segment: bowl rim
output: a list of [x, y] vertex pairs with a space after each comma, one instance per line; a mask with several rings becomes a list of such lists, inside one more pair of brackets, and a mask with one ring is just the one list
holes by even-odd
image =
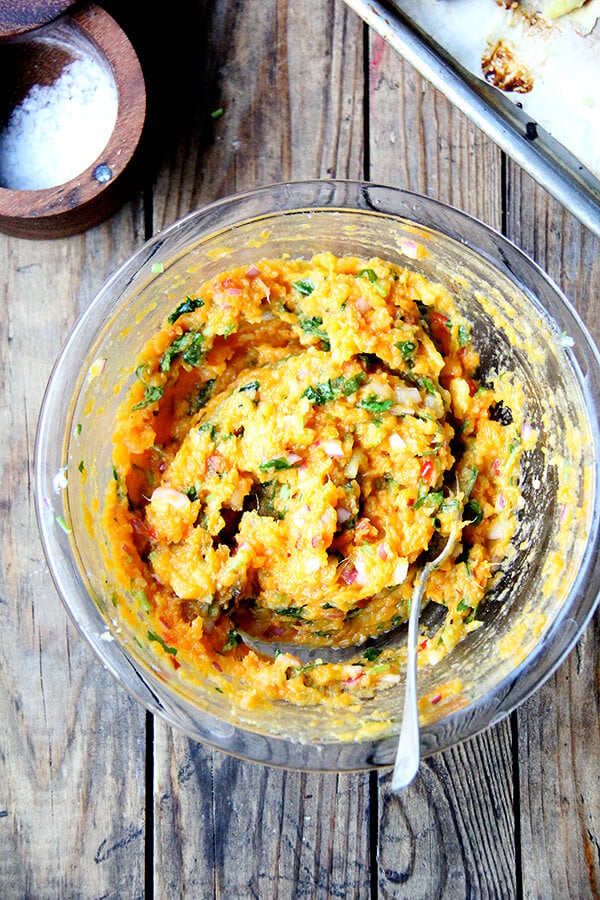
[[[343, 179], [311, 179], [286, 182], [277, 182], [222, 198], [186, 214], [146, 241], [113, 271], [93, 296], [86, 309], [75, 320], [49, 377], [38, 420], [34, 458], [35, 508], [44, 553], [55, 587], [68, 614], [94, 653], [120, 686], [151, 712], [194, 739], [239, 757], [272, 765], [309, 771], [359, 771], [392, 764], [398, 737], [392, 736], [349, 743], [365, 749], [363, 764], [341, 758], [337, 741], [303, 744], [278, 734], [263, 735], [241, 724], [199, 732], [198, 724], [181, 715], [181, 708], [206, 720], [212, 718], [185, 698], [179, 697], [176, 711], [169, 703], [173, 692], [148, 669], [141, 674], [120, 642], [104, 641], [97, 636], [106, 623], [87, 590], [84, 597], [72, 599], [54, 562], [54, 554], [63, 552], [67, 544], [57, 539], [57, 530], [48, 524], [44, 485], [49, 423], [53, 396], [59, 388], [60, 375], [71, 350], [99, 305], [105, 304], [105, 316], [117, 307], [122, 298], [111, 299], [111, 290], [129, 269], [138, 271], [154, 259], [168, 238], [194, 222], [200, 227], [205, 219], [247, 201], [265, 201], [262, 218], [268, 219], [302, 211], [376, 213], [395, 219], [408, 220], [464, 244], [467, 250], [490, 261], [530, 299], [537, 297], [530, 287], [520, 281], [523, 273], [546, 287], [578, 331], [595, 373], [600, 379], [600, 355], [594, 341], [573, 305], [543, 269], [503, 234], [474, 217], [443, 202], [412, 191], [381, 184]], [[600, 598], [600, 582], [586, 585], [586, 612], [575, 622], [565, 603], [541, 640], [520, 663], [497, 683], [490, 698], [486, 695], [421, 728], [421, 752], [425, 756], [461, 742], [500, 722], [552, 676], [588, 625]], [[396, 209], [364, 207], [351, 203], [313, 206], [305, 202], [284, 210], [273, 208], [274, 197], [300, 194], [304, 191], [350, 195], [355, 199], [370, 194], [395, 200], [411, 209], [441, 214], [441, 222], [450, 216], [459, 233], [461, 223], [502, 248], [514, 259], [492, 260], [485, 250], [443, 226], [427, 224]], [[593, 540], [588, 539], [569, 597], [579, 591], [598, 552]], [[597, 515], [600, 504], [598, 493], [599, 454], [594, 452], [594, 511]], [[596, 443], [600, 443], [596, 420], [590, 420]], [[587, 404], [586, 379], [577, 378]], [[230, 227], [235, 228], [250, 220], [241, 218]], [[130, 682], [132, 671], [139, 677], [135, 685]], [[520, 261], [519, 275], [510, 265]], [[538, 669], [540, 656], [546, 655], [546, 662]], [[573, 356], [571, 363], [577, 373], [577, 361]]]

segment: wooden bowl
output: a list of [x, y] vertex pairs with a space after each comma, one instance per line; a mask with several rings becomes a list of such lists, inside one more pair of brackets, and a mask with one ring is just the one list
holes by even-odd
[[109, 65], [116, 84], [118, 107], [115, 125], [101, 155], [73, 179], [54, 187], [32, 190], [22, 190], [0, 187], [0, 230], [11, 235], [29, 238], [50, 238], [74, 234], [101, 222], [115, 211], [123, 202], [129, 181], [126, 172], [139, 145], [146, 115], [146, 93], [142, 69], [131, 43], [114, 19], [98, 5], [91, 4], [72, 13], [68, 12], [51, 24], [9, 41], [0, 43], [0, 91], [7, 91], [5, 72], [10, 74], [14, 89], [0, 98], [0, 119], [21, 102], [33, 85], [51, 85], [57, 80], [66, 66], [80, 55], [87, 55]]

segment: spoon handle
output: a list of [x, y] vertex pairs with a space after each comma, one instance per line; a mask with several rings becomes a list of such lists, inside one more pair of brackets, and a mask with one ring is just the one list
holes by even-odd
[[391, 786], [393, 791], [397, 791], [409, 785], [416, 775], [420, 764], [420, 744], [416, 682], [417, 678], [417, 657], [418, 623], [421, 604], [427, 581], [431, 572], [444, 562], [454, 550], [461, 533], [461, 524], [458, 518], [453, 524], [445, 547], [437, 557], [423, 566], [415, 583], [411, 600], [408, 629], [406, 674], [405, 695], [403, 717]]
[[409, 785], [416, 775], [420, 762], [420, 744], [416, 685], [417, 675], [417, 644], [419, 612], [426, 582], [433, 565], [427, 564], [421, 571], [415, 585], [411, 601], [408, 629], [405, 694], [402, 724], [392, 779], [392, 790], [397, 791]]

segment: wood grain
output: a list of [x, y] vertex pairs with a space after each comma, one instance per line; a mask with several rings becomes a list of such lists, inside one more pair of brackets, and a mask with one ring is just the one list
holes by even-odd
[[[303, 4], [253, 0], [243, 4], [229, 2], [196, 8], [194, 20], [203, 24], [206, 68], [195, 72], [195, 97], [185, 121], [178, 120], [174, 150], [165, 156], [157, 176], [153, 196], [155, 229], [199, 205], [221, 196], [269, 182], [331, 175], [361, 177], [363, 164], [362, 23], [340, 1]], [[274, 770], [228, 758], [170, 732], [158, 721], [155, 726], [155, 895], [214, 897], [368, 897], [370, 881], [369, 815], [369, 776], [308, 775]], [[211, 121], [210, 111], [221, 107], [225, 113]]]
[[[597, 614], [594, 622], [587, 630], [575, 649], [553, 677], [518, 711], [523, 895], [527, 897], [600, 897], [600, 745], [598, 700], [600, 681], [600, 619]], [[577, 307], [597, 341], [600, 336], [598, 285], [600, 281], [600, 240], [592, 235], [530, 178], [511, 163], [508, 170], [509, 205], [507, 209], [508, 234], [551, 275]]]
[[86, 896], [141, 896], [143, 885], [144, 805], [144, 714], [114, 683], [73, 628], [55, 592], [42, 554], [33, 507], [33, 447], [37, 417], [45, 384], [57, 353], [78, 308], [86, 305], [92, 291], [138, 239], [139, 210], [129, 207], [110, 224], [79, 238], [41, 244], [0, 237], [1, 300], [4, 313], [0, 320], [0, 372], [3, 388], [0, 423], [4, 437], [0, 449], [3, 491], [1, 529], [0, 602], [0, 683], [0, 894], [7, 897]]
[[[515, 896], [515, 858], [510, 725], [506, 722], [487, 733], [423, 763], [418, 778], [405, 794], [397, 797], [390, 792], [388, 775], [380, 781], [379, 860], [379, 888], [381, 896], [425, 897]], [[461, 208], [499, 229], [502, 223], [501, 152], [377, 36], [373, 35], [370, 42], [369, 77], [370, 178], [426, 194]]]

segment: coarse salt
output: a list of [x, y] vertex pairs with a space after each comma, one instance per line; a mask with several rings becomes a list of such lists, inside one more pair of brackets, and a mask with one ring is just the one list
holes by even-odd
[[80, 174], [97, 159], [108, 142], [117, 118], [118, 100], [116, 85], [111, 72], [92, 57], [81, 57], [68, 64], [52, 85], [34, 85], [18, 106], [13, 109], [5, 128], [0, 131], [0, 186], [16, 190], [33, 190], [50, 188], [68, 182]]

